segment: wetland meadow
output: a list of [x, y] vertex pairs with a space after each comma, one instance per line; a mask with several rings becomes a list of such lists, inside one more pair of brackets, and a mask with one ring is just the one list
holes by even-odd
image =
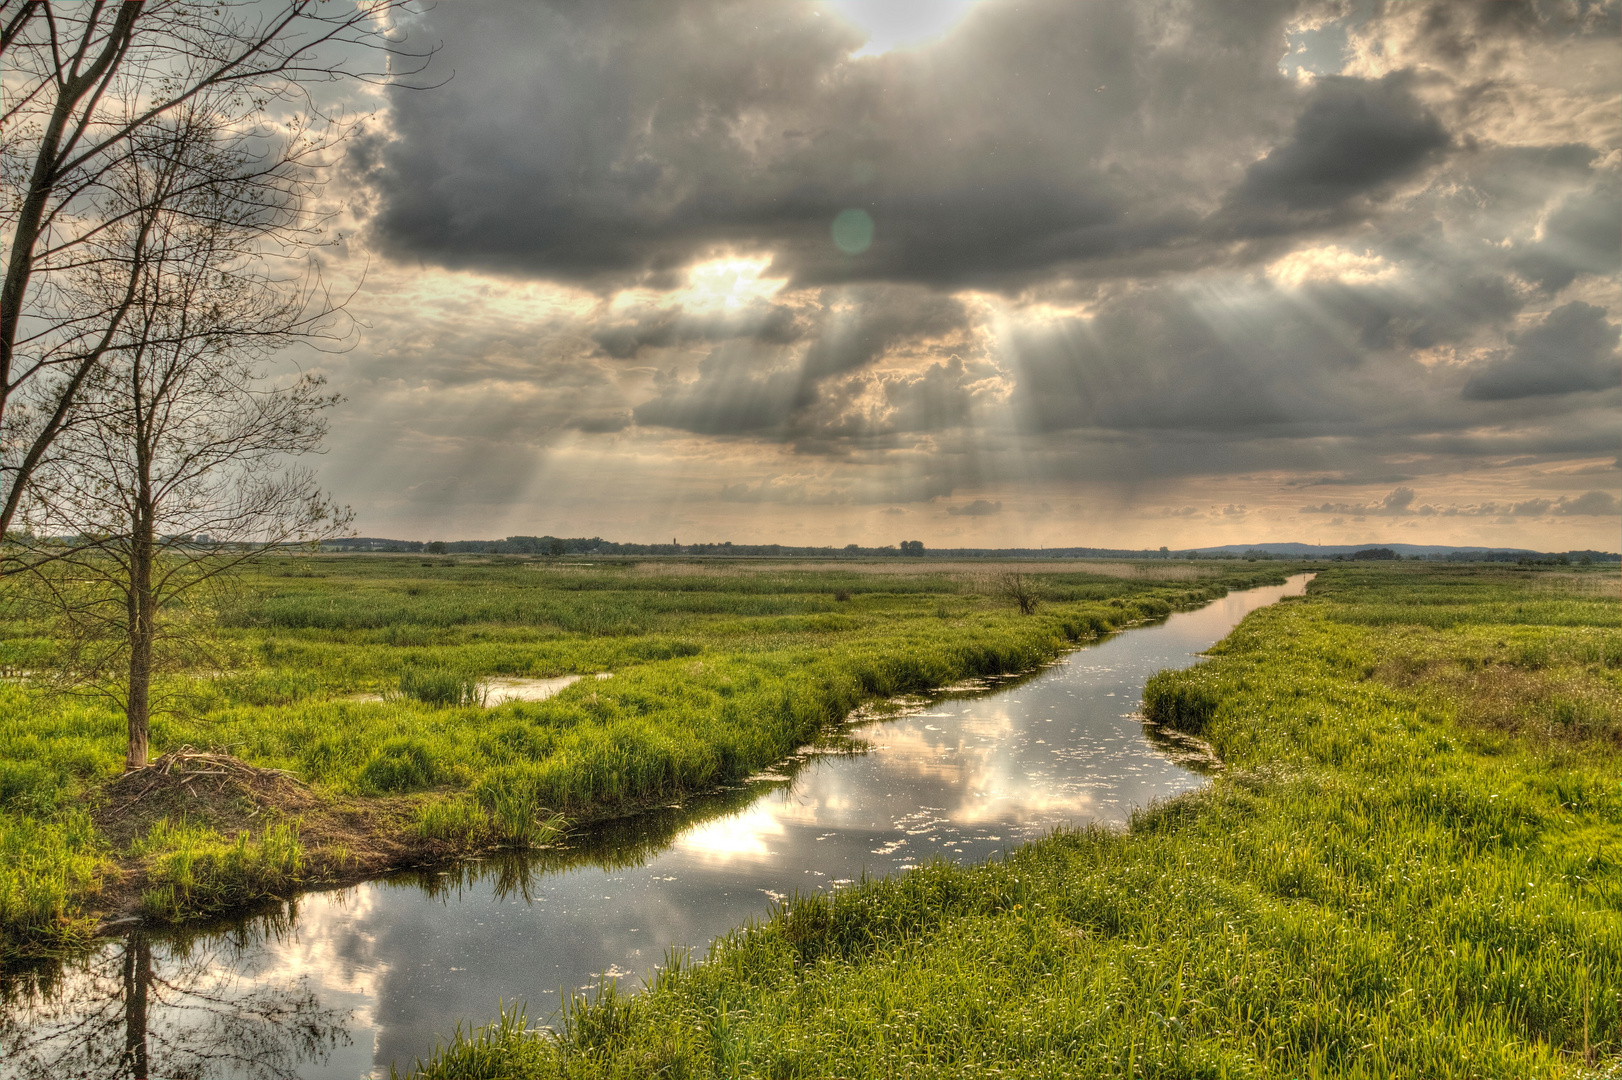
[[[1297, 567], [1265, 562], [1022, 564], [1042, 602], [1023, 616], [992, 563], [583, 560], [358, 555], [269, 559], [218, 594], [194, 670], [167, 673], [152, 741], [157, 768], [122, 779], [121, 715], [47, 684], [51, 631], [19, 615], [7, 625], [0, 828], [7, 1076], [133, 1074], [129, 1046], [185, 1075], [342, 1076], [392, 1069], [434, 1077], [1000, 1075], [1167, 1076], [1597, 1076], [1619, 1041], [1622, 652], [1614, 569], [1397, 564]], [[384, 1017], [378, 981], [288, 970], [336, 965], [357, 939], [387, 940], [385, 968], [423, 967], [409, 1008]], [[100, 1017], [110, 1051], [67, 1039]], [[134, 999], [152, 1039], [128, 1040]]]

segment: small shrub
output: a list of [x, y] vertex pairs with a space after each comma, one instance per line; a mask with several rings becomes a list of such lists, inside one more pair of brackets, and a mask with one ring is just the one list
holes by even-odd
[[1041, 598], [1035, 578], [1030, 575], [1017, 571], [1010, 571], [997, 575], [993, 580], [993, 587], [996, 595], [1015, 604], [1022, 615], [1028, 616], [1034, 614], [1040, 602]]
[[548, 842], [560, 832], [562, 819], [539, 804], [549, 779], [542, 768], [528, 764], [492, 768], [478, 781], [473, 790], [474, 798], [489, 818], [490, 827], [498, 840], [522, 845], [530, 845]]
[[1520, 667], [1529, 670], [1541, 670], [1549, 665], [1551, 658], [1550, 648], [1546, 642], [1540, 640], [1524, 643], [1519, 650], [1516, 662]]
[[87, 814], [72, 811], [51, 822], [0, 813], [0, 958], [93, 939], [94, 921], [79, 913], [83, 896], [98, 889], [105, 866], [103, 843]]
[[47, 814], [56, 808], [60, 791], [57, 776], [36, 762], [0, 760], [0, 809]]

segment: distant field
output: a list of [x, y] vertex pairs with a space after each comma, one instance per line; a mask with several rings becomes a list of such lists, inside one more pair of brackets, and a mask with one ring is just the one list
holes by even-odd
[[889, 559], [868, 561], [836, 562], [821, 561], [741, 562], [717, 565], [703, 562], [678, 563], [648, 561], [635, 564], [636, 572], [651, 576], [707, 576], [728, 577], [743, 573], [772, 574], [816, 574], [829, 581], [832, 575], [847, 574], [864, 576], [879, 575], [920, 579], [944, 578], [972, 587], [1005, 570], [1017, 569], [1046, 576], [1079, 574], [1141, 580], [1180, 581], [1223, 578], [1235, 572], [1232, 562], [1181, 563], [1068, 560], [949, 561], [933, 559], [926, 562], [907, 559]]
[[[354, 879], [404, 861], [548, 839], [564, 822], [596, 819], [744, 777], [811, 740], [863, 700], [1028, 668], [1103, 632], [1207, 602], [1232, 588], [1283, 580], [1282, 564], [1028, 564], [1044, 600], [1027, 618], [996, 593], [997, 563], [592, 561], [358, 555], [271, 559], [216, 597], [175, 669], [156, 688], [172, 711], [153, 720], [153, 754], [185, 747], [221, 750], [269, 774], [199, 759], [176, 759], [174, 775], [159, 789], [107, 785], [122, 766], [123, 717], [104, 700], [46, 693], [58, 646], [50, 627], [15, 618], [0, 626], [0, 667], [25, 675], [0, 685], [0, 951], [14, 955], [83, 939], [100, 913], [136, 911], [167, 919], [232, 908], [315, 881]], [[597, 674], [545, 700], [482, 705], [483, 682]]]
[[716, 942], [705, 963], [668, 968], [646, 992], [575, 1002], [560, 1033], [525, 1031], [516, 1013], [456, 1040], [418, 1074], [422, 1080], [688, 1076], [789, 1077], [1454, 1078], [1611, 1077], [1622, 1075], [1622, 585], [1614, 569], [1579, 573], [1391, 563], [1323, 569], [1305, 596], [1254, 612], [1201, 665], [1151, 679], [1145, 705], [1150, 719], [1207, 741], [1226, 766], [1210, 786], [1138, 813], [1126, 833], [1098, 829], [1061, 833], [978, 867], [939, 863], [835, 893], [797, 897], [766, 922]]

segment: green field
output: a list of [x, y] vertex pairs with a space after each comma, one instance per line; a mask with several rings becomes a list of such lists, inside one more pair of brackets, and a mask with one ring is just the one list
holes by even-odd
[[[234, 582], [191, 627], [192, 651], [155, 689], [171, 710], [153, 720], [153, 755], [187, 746], [222, 751], [269, 773], [215, 780], [217, 761], [182, 784], [180, 768], [155, 790], [145, 778], [115, 783], [122, 765], [124, 718], [108, 701], [48, 690], [60, 647], [49, 625], [31, 623], [17, 607], [0, 627], [0, 666], [15, 674], [0, 686], [0, 957], [55, 950], [89, 940], [101, 915], [134, 912], [169, 921], [228, 911], [317, 882], [357, 879], [409, 861], [547, 840], [566, 823], [589, 822], [742, 778], [815, 739], [862, 701], [1030, 667], [1102, 632], [1202, 604], [1232, 588], [1283, 580], [1272, 563], [1038, 564], [1043, 605], [1027, 618], [996, 592], [996, 566], [903, 560], [830, 563], [324, 557], [272, 559]], [[483, 679], [587, 676], [549, 700], [487, 706], [477, 701]]]
[[1063, 832], [982, 867], [939, 864], [837, 893], [793, 899], [770, 919], [718, 941], [703, 964], [672, 964], [647, 991], [575, 1002], [558, 1033], [528, 1031], [516, 1013], [455, 1042], [421, 1071], [424, 1078], [633, 1077], [1414, 1077], [1505, 1078], [1618, 1075], [1622, 1038], [1622, 612], [1616, 573], [1400, 565], [1335, 567], [1321, 573], [1306, 596], [1253, 613], [1202, 665], [1153, 679], [1145, 703], [1153, 719], [1207, 739], [1227, 766], [1208, 788], [1140, 812], [1127, 832]]

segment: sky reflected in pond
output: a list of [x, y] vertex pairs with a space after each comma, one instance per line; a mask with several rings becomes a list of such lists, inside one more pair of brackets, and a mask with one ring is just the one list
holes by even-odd
[[[1251, 590], [1077, 651], [1052, 666], [984, 692], [940, 695], [899, 717], [854, 728], [867, 753], [810, 754], [740, 789], [624, 822], [566, 850], [429, 871], [301, 898], [276, 915], [191, 939], [118, 941], [37, 983], [12, 978], [0, 1022], [0, 1078], [134, 1075], [127, 1047], [140, 1044], [126, 1001], [141, 1002], [153, 1075], [354, 1078], [406, 1067], [462, 1023], [487, 1021], [501, 1003], [526, 1002], [531, 1018], [548, 1018], [567, 992], [596, 986], [605, 975], [632, 987], [673, 949], [701, 951], [719, 933], [769, 913], [773, 901], [897, 872], [937, 858], [974, 863], [1065, 824], [1124, 823], [1134, 808], [1197, 786], [1202, 779], [1152, 746], [1135, 718], [1145, 680], [1158, 669], [1187, 666], [1251, 610], [1304, 590], [1304, 575], [1284, 586]], [[201, 1048], [230, 1041], [248, 1050], [212, 1057]]]

